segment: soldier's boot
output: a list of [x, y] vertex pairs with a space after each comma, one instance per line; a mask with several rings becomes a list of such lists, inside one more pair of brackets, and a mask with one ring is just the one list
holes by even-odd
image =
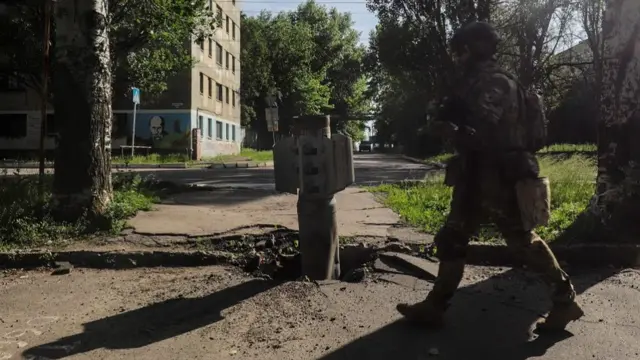
[[536, 330], [540, 332], [551, 332], [564, 330], [568, 324], [581, 318], [584, 314], [584, 312], [580, 306], [575, 300], [576, 293], [567, 274], [562, 270], [565, 280], [565, 281], [555, 285], [556, 289], [553, 298], [553, 305], [550, 311], [545, 318], [540, 319], [537, 324]]
[[537, 323], [536, 330], [540, 332], [555, 332], [564, 330], [570, 322], [580, 319], [584, 314], [584, 312], [578, 304], [574, 300], [573, 302], [561, 304], [563, 303], [554, 304], [551, 310], [546, 317], [542, 319]]
[[396, 306], [397, 310], [407, 321], [427, 327], [440, 327], [444, 325], [444, 314], [455, 291], [461, 282], [464, 270], [464, 261], [447, 261], [439, 263], [438, 275], [433, 288], [424, 301], [414, 304], [409, 304], [403, 303]]
[[531, 232], [531, 242], [527, 252], [527, 262], [533, 270], [541, 274], [544, 281], [553, 291], [552, 300], [553, 304], [552, 308], [546, 317], [538, 321], [536, 330], [541, 332], [558, 331], [563, 331], [570, 322], [577, 320], [583, 316], [584, 312], [575, 300], [576, 294], [575, 290], [567, 273], [563, 271], [553, 253], [546, 243], [536, 234]]

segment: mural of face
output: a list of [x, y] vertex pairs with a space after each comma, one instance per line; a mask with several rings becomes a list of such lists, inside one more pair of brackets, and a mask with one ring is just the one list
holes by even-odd
[[163, 138], [164, 134], [164, 123], [165, 123], [163, 118], [159, 116], [154, 116], [150, 118], [149, 123], [149, 128], [151, 136], [154, 140], [159, 140]]

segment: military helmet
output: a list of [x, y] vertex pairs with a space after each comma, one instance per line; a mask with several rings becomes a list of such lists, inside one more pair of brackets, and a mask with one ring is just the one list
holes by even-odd
[[500, 41], [500, 38], [495, 28], [489, 23], [481, 21], [473, 21], [463, 26], [454, 33], [450, 45], [453, 52], [459, 54], [463, 52], [465, 47], [466, 46], [474, 57], [492, 57], [497, 51], [497, 46]]

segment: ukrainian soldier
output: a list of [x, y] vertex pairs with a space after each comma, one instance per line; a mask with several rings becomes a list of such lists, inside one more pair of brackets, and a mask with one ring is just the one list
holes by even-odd
[[[532, 229], [546, 222], [549, 215], [549, 185], [546, 178], [541, 178], [535, 152], [544, 146], [546, 132], [543, 108], [539, 98], [521, 86], [513, 77], [498, 66], [495, 57], [499, 38], [494, 28], [485, 22], [473, 22], [457, 31], [451, 41], [451, 49], [457, 64], [462, 71], [461, 80], [436, 121], [435, 127], [452, 136], [457, 153], [448, 165], [444, 183], [453, 187], [451, 209], [444, 225], [435, 236], [436, 254], [440, 261], [438, 275], [433, 288], [424, 301], [413, 305], [399, 304], [396, 309], [408, 320], [432, 326], [442, 325], [443, 315], [463, 276], [466, 251], [470, 238], [476, 234], [481, 224], [489, 222], [495, 223], [509, 246], [521, 254], [528, 267], [540, 274], [551, 290], [552, 307], [546, 318], [539, 321], [537, 327], [539, 331], [564, 329], [569, 322], [579, 319], [584, 313], [575, 300], [576, 293], [568, 276], [561, 268], [549, 247]], [[447, 111], [447, 105], [456, 111]]]

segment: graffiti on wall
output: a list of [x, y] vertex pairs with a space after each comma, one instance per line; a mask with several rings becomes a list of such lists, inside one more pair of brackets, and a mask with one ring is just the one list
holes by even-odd
[[136, 145], [145, 145], [150, 146], [156, 149], [172, 149], [181, 150], [189, 147], [190, 131], [190, 125], [191, 121], [189, 113], [163, 114], [143, 114], [136, 115]]

